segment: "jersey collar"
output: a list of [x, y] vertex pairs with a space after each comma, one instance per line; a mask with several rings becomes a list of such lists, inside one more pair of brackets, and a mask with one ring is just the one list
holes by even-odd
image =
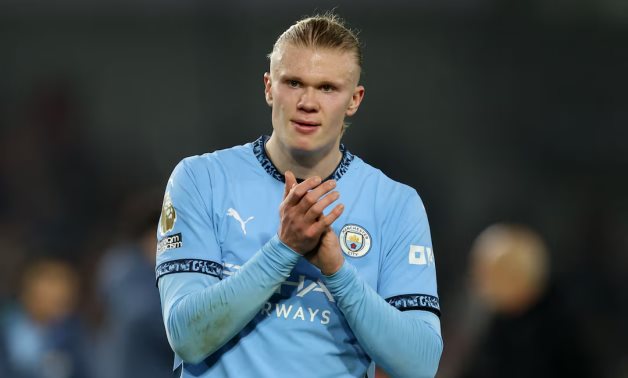
[[[261, 135], [253, 144], [253, 151], [257, 159], [268, 174], [274, 178], [282, 182], [285, 182], [285, 178], [283, 174], [280, 173], [268, 156], [265, 149], [265, 145], [270, 137], [266, 135]], [[324, 181], [331, 179], [338, 180], [345, 174], [354, 158], [353, 154], [347, 150], [343, 144], [340, 144], [340, 150], [342, 154], [342, 159], [332, 174], [327, 178]]]

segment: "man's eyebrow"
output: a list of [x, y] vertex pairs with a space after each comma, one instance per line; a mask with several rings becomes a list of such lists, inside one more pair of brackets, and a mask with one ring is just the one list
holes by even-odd
[[301, 79], [298, 75], [286, 72], [279, 72], [278, 74], [279, 78], [283, 80], [287, 79], [294, 80], [301, 80]]
[[301, 82], [302, 80], [299, 76], [290, 74], [280, 74], [280, 79], [285, 81], [290, 80], [298, 81]]
[[300, 83], [304, 83], [305, 81], [301, 76], [293, 74], [287, 73], [283, 73], [285, 74], [279, 74], [279, 80], [282, 81], [297, 81]]
[[[342, 87], [344, 83], [343, 79], [336, 80], [332, 80], [327, 79], [323, 80], [314, 82], [316, 86], [320, 86], [329, 85], [335, 87]], [[284, 73], [286, 74], [279, 74], [279, 78], [283, 81], [287, 81], [292, 80], [300, 82], [304, 82], [304, 81], [300, 76], [292, 74]]]
[[335, 81], [329, 80], [325, 80], [321, 82], [320, 81], [319, 86], [329, 85], [330, 86], [336, 87], [340, 87], [343, 85], [343, 81], [341, 80]]

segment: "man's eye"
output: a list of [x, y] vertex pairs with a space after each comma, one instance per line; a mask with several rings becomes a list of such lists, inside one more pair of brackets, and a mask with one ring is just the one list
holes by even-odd
[[332, 92], [334, 89], [335, 88], [331, 85], [328, 84], [321, 86], [321, 90], [324, 92]]
[[289, 86], [293, 88], [298, 88], [299, 86], [299, 82], [295, 80], [288, 80], [288, 86]]

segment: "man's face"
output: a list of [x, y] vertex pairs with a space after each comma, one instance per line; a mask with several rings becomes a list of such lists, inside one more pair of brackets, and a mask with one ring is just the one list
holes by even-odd
[[271, 60], [271, 72], [264, 75], [266, 101], [272, 108], [273, 136], [282, 148], [298, 154], [321, 153], [325, 156], [338, 147], [343, 128], [344, 118], [353, 115], [357, 110], [364, 94], [364, 88], [358, 85], [360, 70], [353, 53], [336, 49], [300, 47], [287, 43], [273, 53]]

